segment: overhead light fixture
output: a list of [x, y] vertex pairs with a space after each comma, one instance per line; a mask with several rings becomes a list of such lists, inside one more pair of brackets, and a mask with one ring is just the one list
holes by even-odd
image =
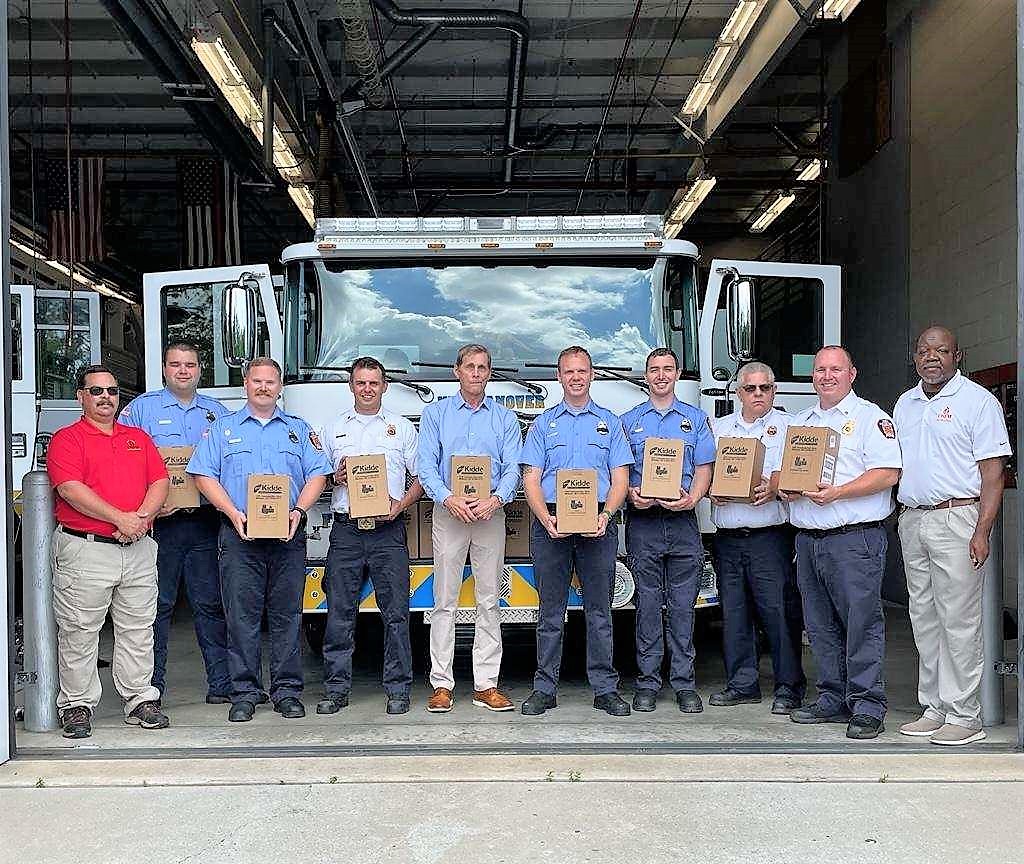
[[826, 0], [823, 6], [823, 16], [827, 18], [832, 18], [841, 19], [845, 21], [859, 4], [860, 0]]
[[[73, 271], [65, 264], [57, 260], [53, 259], [14, 238], [10, 238], [10, 244], [14, 251], [14, 256], [27, 265], [31, 265], [35, 260], [42, 268], [51, 270], [65, 278], [71, 277], [73, 272], [74, 282], [82, 287], [127, 303], [134, 303], [132, 299], [106, 282], [89, 279], [77, 268]], [[56, 283], [59, 278], [48, 274]]]
[[815, 158], [802, 169], [797, 176], [797, 181], [802, 182], [812, 182], [818, 179], [821, 175], [823, 165], [820, 159]]
[[[264, 120], [261, 102], [246, 82], [240, 68], [231, 55], [222, 38], [205, 26], [194, 30], [190, 46], [242, 124], [248, 128], [259, 143], [263, 142]], [[312, 227], [314, 221], [312, 213], [312, 196], [305, 182], [305, 157], [294, 151], [275, 122], [272, 130], [273, 152], [273, 162], [280, 175], [289, 185], [289, 195]], [[307, 197], [310, 203], [307, 213], [304, 207]]]
[[664, 233], [665, 239], [673, 239], [679, 234], [683, 226], [690, 218], [717, 183], [717, 178], [710, 176], [702, 176], [693, 182], [669, 215]]
[[767, 209], [763, 211], [750, 227], [750, 233], [760, 233], [766, 230], [794, 201], [796, 196], [792, 193], [779, 193]]
[[[767, 4], [767, 0], [739, 0], [716, 41], [715, 45], [682, 108], [682, 114], [696, 116], [703, 112], [713, 97], [723, 74], [730, 62], [738, 53], [743, 42], [752, 29], [760, 13]], [[843, 0], [843, 2], [856, 2], [856, 0]]]
[[289, 186], [287, 192], [311, 228], [315, 226], [314, 200], [313, 195], [308, 186], [302, 185], [300, 186]]

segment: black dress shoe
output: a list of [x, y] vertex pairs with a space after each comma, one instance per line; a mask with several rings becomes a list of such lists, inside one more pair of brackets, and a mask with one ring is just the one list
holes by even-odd
[[317, 703], [316, 710], [316, 714], [333, 714], [349, 705], [349, 698], [348, 694], [337, 694], [335, 695], [328, 695]]
[[282, 717], [289, 719], [295, 719], [305, 717], [306, 712], [303, 704], [297, 697], [284, 697], [274, 704], [274, 708], [275, 712], [280, 713]]
[[816, 702], [812, 704], [792, 711], [789, 718], [794, 722], [800, 724], [839, 723], [847, 723], [850, 719], [850, 715], [846, 710], [832, 711], [822, 708]]
[[556, 697], [538, 690], [534, 690], [531, 694], [521, 705], [521, 713], [524, 715], [543, 715], [548, 709], [557, 707], [557, 702]]
[[255, 706], [252, 702], [246, 701], [242, 701], [234, 703], [229, 711], [228, 718], [229, 722], [249, 722], [254, 716]]
[[602, 710], [612, 716], [628, 716], [631, 712], [630, 706], [616, 691], [598, 696], [595, 696], [593, 703], [595, 709]]
[[386, 705], [386, 714], [397, 715], [407, 713], [410, 709], [410, 700], [409, 695], [388, 695]]
[[228, 695], [210, 693], [206, 695], [205, 700], [206, 704], [230, 704], [232, 698]]
[[722, 691], [712, 694], [709, 699], [709, 704], [718, 707], [729, 707], [742, 704], [756, 704], [762, 702], [762, 697], [760, 693], [752, 694], [744, 694], [731, 688], [727, 688]]
[[657, 702], [657, 692], [649, 689], [639, 689], [634, 692], [632, 703], [632, 708], [637, 711], [644, 712], [650, 712], [655, 710]]
[[771, 713], [775, 715], [783, 715], [788, 716], [795, 710], [801, 707], [801, 701], [794, 697], [788, 696], [776, 696], [773, 700], [771, 709]]
[[678, 708], [683, 713], [701, 713], [703, 710], [703, 703], [697, 691], [693, 690], [679, 690], [676, 695]]
[[882, 720], [866, 714], [854, 714], [850, 719], [847, 728], [846, 737], [859, 740], [867, 740], [875, 738], [884, 730], [884, 725]]

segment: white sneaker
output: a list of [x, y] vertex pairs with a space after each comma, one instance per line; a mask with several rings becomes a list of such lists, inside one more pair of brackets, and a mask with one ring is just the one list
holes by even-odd
[[917, 720], [903, 724], [898, 728], [901, 734], [913, 737], [931, 737], [933, 733], [937, 732], [944, 724], [940, 722], [933, 720], [926, 716], [922, 716]]
[[983, 740], [988, 736], [983, 729], [976, 730], [952, 724], [945, 724], [929, 738], [933, 744], [949, 746], [960, 746]]

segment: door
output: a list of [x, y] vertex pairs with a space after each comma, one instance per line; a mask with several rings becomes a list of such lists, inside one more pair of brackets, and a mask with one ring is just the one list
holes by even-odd
[[11, 285], [11, 439], [8, 446], [12, 461], [12, 489], [15, 499], [21, 494], [23, 476], [32, 468], [37, 426], [35, 324], [33, 288], [29, 285]]
[[198, 348], [203, 369], [200, 381], [200, 391], [223, 401], [229, 408], [238, 409], [244, 402], [241, 370], [230, 367], [225, 363], [222, 338], [222, 300], [225, 287], [236, 283], [246, 273], [255, 276], [259, 284], [257, 307], [257, 354], [269, 356], [283, 364], [283, 342], [281, 321], [274, 293], [274, 287], [268, 264], [146, 273], [143, 279], [146, 377], [147, 390], [162, 388], [162, 354], [165, 346], [177, 342], [193, 344]]
[[716, 259], [712, 262], [702, 309], [698, 335], [701, 373], [701, 406], [711, 417], [724, 416], [735, 410], [735, 374], [740, 363], [729, 354], [727, 295], [730, 282], [737, 278], [749, 280], [752, 285], [754, 338], [752, 357], [771, 366], [777, 379], [776, 405], [792, 414], [811, 406], [816, 400], [811, 381], [814, 354], [823, 346], [841, 343], [841, 267], [835, 266]]

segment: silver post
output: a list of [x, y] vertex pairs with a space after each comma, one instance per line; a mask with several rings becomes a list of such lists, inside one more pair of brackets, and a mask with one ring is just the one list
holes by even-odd
[[982, 619], [984, 664], [980, 694], [983, 726], [987, 727], [1001, 725], [1005, 722], [1005, 703], [1002, 677], [994, 665], [1004, 660], [1003, 620], [1003, 517], [1001, 509], [993, 525], [990, 540], [990, 555], [983, 569]]
[[22, 518], [25, 640], [25, 671], [28, 677], [25, 688], [25, 729], [34, 732], [55, 731], [60, 725], [56, 705], [58, 689], [56, 628], [53, 611], [53, 596], [51, 562], [51, 543], [55, 525], [53, 492], [46, 471], [32, 471], [25, 475], [22, 487], [23, 514]]

